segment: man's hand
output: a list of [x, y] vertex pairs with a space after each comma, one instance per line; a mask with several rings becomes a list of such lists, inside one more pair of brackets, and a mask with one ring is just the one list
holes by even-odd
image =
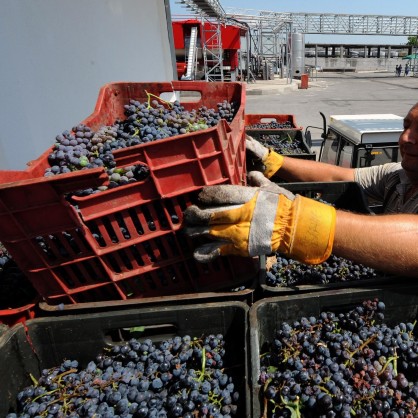
[[214, 241], [195, 249], [194, 257], [201, 262], [208, 262], [221, 255], [257, 256], [278, 251], [305, 263], [319, 263], [328, 258], [331, 253], [334, 234], [336, 213], [333, 207], [307, 198], [295, 195], [271, 182], [258, 172], [250, 172], [249, 178], [254, 187], [228, 185], [210, 186], [204, 188], [199, 195], [200, 206], [191, 206], [184, 212], [185, 231], [190, 237], [207, 236]]
[[246, 134], [246, 148], [253, 157], [264, 165], [263, 173], [265, 177], [270, 178], [280, 169], [284, 161], [284, 157], [271, 149], [264, 147], [261, 143], [250, 136]]

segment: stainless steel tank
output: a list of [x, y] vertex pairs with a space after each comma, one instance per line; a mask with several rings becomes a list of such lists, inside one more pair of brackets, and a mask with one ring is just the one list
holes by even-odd
[[305, 39], [303, 33], [291, 33], [291, 55], [292, 77], [299, 77], [305, 73]]

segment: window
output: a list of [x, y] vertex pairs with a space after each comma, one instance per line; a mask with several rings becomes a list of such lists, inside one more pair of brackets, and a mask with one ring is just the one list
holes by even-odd
[[335, 132], [331, 130], [328, 130], [327, 138], [325, 139], [323, 148], [322, 150], [321, 161], [327, 163], [332, 164], [336, 164], [337, 155], [339, 139], [339, 135]]
[[354, 149], [354, 145], [345, 140], [341, 140], [341, 147], [339, 155], [338, 165], [342, 167], [350, 168], [352, 165], [352, 161]]
[[399, 162], [401, 159], [398, 146], [392, 146], [390, 147], [379, 147], [367, 149], [365, 148], [360, 148], [358, 151], [358, 158], [357, 167], [363, 167], [374, 166], [383, 164], [391, 162]]

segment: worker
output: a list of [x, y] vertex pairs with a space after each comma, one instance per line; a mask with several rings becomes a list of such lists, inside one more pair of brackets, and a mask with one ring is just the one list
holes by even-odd
[[[247, 136], [247, 149], [263, 161], [265, 168], [263, 174], [259, 172], [249, 172], [249, 186], [222, 185], [205, 187], [198, 196], [203, 208], [193, 204], [183, 213], [188, 236], [209, 236], [212, 241], [197, 248], [194, 255], [198, 261], [207, 262], [220, 255], [235, 255], [254, 256], [279, 252], [306, 264], [316, 264], [325, 261], [331, 253], [388, 273], [406, 276], [417, 276], [418, 268], [418, 209], [418, 102], [404, 118], [404, 129], [399, 138], [399, 147], [403, 162], [364, 168], [345, 168], [313, 161], [284, 157], [266, 148]], [[294, 194], [268, 180], [277, 172], [283, 180], [316, 182], [321, 181], [357, 181], [367, 194], [380, 199], [385, 205], [385, 214], [371, 215], [358, 214], [336, 209], [330, 205]]]

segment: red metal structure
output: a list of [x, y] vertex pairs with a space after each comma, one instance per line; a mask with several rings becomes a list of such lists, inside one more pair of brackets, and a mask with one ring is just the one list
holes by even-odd
[[[206, 47], [213, 49], [219, 48], [214, 39], [204, 39], [203, 33], [211, 30], [210, 26], [213, 25], [209, 22], [202, 22], [198, 20], [184, 20], [172, 22], [178, 76], [179, 80], [183, 79], [194, 79], [199, 80], [205, 78], [204, 60], [203, 51], [203, 43], [206, 42]], [[241, 47], [241, 36], [245, 35], [244, 30], [238, 26], [228, 25], [221, 25], [222, 62], [225, 80], [232, 81], [239, 79], [238, 75], [239, 61], [239, 51]], [[187, 73], [189, 59], [193, 59], [192, 71], [193, 75]], [[195, 57], [191, 57], [194, 48]], [[209, 67], [212, 64], [208, 62]]]

